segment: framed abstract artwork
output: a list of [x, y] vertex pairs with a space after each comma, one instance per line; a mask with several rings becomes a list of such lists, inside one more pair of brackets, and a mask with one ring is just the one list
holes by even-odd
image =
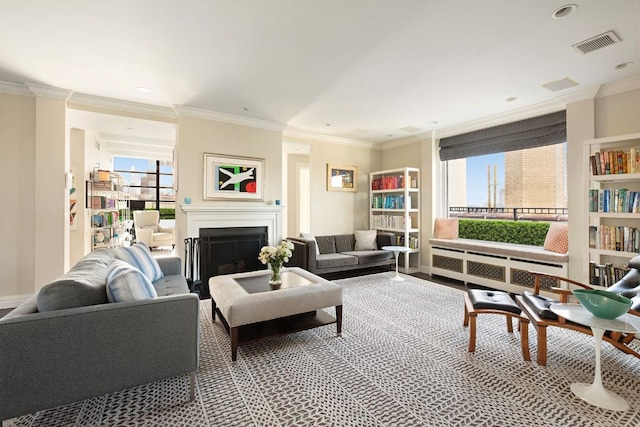
[[327, 191], [357, 192], [357, 166], [348, 166], [327, 164]]
[[204, 153], [204, 200], [247, 200], [262, 201], [264, 188], [264, 159]]

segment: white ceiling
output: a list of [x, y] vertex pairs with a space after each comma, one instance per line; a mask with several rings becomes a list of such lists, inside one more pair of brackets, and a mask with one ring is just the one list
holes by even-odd
[[[110, 1], [62, 0], [53, 2], [4, 0], [0, 4], [0, 82], [34, 83], [68, 89], [74, 92], [167, 107], [178, 105], [286, 124], [291, 128], [363, 141], [382, 142], [553, 101], [562, 96], [622, 80], [640, 76], [640, 0], [572, 0], [579, 8], [565, 19], [551, 19], [552, 12], [567, 2], [560, 0], [515, 1], [511, 0], [254, 0]], [[623, 42], [583, 55], [570, 46], [574, 44], [613, 29]], [[541, 85], [568, 77], [580, 84], [555, 93]], [[620, 71], [614, 67], [629, 60], [636, 64]], [[410, 132], [399, 130], [409, 125], [421, 130]], [[152, 89], [150, 94], [136, 90], [140, 86]], [[504, 99], [518, 97], [511, 103]]]

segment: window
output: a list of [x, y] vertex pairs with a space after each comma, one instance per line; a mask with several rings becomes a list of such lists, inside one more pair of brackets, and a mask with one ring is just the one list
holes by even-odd
[[175, 196], [173, 188], [173, 165], [171, 161], [150, 160], [121, 157], [114, 157], [114, 170], [124, 177], [126, 183], [125, 188], [128, 192], [130, 199], [130, 206], [132, 210], [145, 209], [161, 210], [161, 219], [175, 219]]
[[447, 179], [447, 195], [449, 216], [495, 219], [557, 220], [567, 216], [566, 142], [559, 144], [450, 160], [446, 161]]

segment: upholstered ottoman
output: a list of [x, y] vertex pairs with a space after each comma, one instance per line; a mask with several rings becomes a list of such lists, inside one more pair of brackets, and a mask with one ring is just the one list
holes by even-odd
[[[337, 323], [337, 334], [341, 335], [342, 317], [342, 287], [298, 267], [282, 269], [282, 286], [278, 289], [271, 289], [269, 282], [270, 272], [265, 270], [212, 277], [209, 281], [212, 303], [212, 313], [214, 322], [217, 313], [230, 336], [232, 360], [236, 361], [238, 345], [272, 336], [286, 334], [333, 323]], [[335, 305], [336, 318], [321, 309]]]
[[508, 332], [513, 332], [512, 320], [513, 316], [519, 320], [518, 327], [521, 334], [521, 347], [524, 360], [530, 361], [530, 356], [528, 342], [528, 318], [520, 315], [521, 311], [517, 304], [512, 300], [508, 293], [502, 291], [470, 289], [465, 295], [464, 327], [470, 326], [470, 337], [468, 351], [474, 353], [476, 342], [476, 318], [478, 314], [497, 314], [506, 316], [507, 326]]

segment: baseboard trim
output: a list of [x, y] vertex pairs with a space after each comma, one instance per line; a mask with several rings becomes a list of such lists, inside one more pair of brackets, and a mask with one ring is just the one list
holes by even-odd
[[13, 308], [17, 307], [33, 295], [27, 294], [25, 295], [16, 295], [10, 296], [0, 297], [0, 309], [4, 309]]

